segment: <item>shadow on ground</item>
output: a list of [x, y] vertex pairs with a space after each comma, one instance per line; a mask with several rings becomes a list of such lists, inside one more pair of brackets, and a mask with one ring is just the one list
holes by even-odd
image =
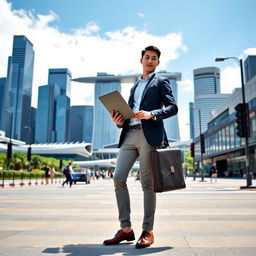
[[101, 244], [89, 244], [85, 245], [81, 244], [76, 245], [72, 244], [63, 246], [64, 247], [57, 248], [59, 247], [51, 248], [47, 248], [41, 253], [48, 254], [60, 254], [64, 254], [67, 256], [97, 256], [114, 255], [116, 254], [125, 256], [148, 255], [158, 253], [169, 250], [173, 249], [173, 247], [152, 247], [141, 249], [135, 249], [135, 245], [131, 243], [124, 243], [126, 244], [122, 244], [113, 246], [105, 246]]

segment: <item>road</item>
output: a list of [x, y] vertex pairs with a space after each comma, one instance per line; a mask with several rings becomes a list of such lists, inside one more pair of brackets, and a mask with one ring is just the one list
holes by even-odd
[[[104, 180], [92, 181], [90, 185], [80, 184], [64, 188], [59, 184], [35, 186], [13, 187], [0, 188], [0, 256], [36, 256], [40, 255], [71, 256], [103, 256], [108, 255], [121, 256], [142, 255], [163, 256], [167, 255], [180, 256], [210, 256], [215, 255], [222, 256], [234, 256], [238, 255], [249, 256], [256, 256], [256, 191], [240, 191], [239, 187], [245, 185], [245, 180], [219, 179], [217, 183], [204, 182], [194, 181], [188, 177], [187, 182], [187, 189], [159, 194], [157, 196], [157, 209], [155, 221], [155, 243], [149, 248], [139, 250], [134, 248], [134, 243], [126, 243], [116, 246], [103, 246], [102, 241], [113, 236], [119, 228], [115, 199], [112, 180]], [[132, 218], [133, 227], [137, 239], [141, 232], [142, 208], [142, 194], [139, 182], [130, 177], [128, 182], [131, 196]]]

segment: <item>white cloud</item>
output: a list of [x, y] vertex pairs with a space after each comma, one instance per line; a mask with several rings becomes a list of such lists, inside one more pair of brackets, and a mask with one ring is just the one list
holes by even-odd
[[[51, 12], [46, 15], [37, 14], [33, 11], [21, 10], [13, 10], [10, 3], [5, 0], [0, 0], [0, 41], [5, 43], [1, 44], [0, 55], [0, 76], [6, 76], [7, 60], [11, 54], [13, 35], [24, 35], [33, 43], [35, 52], [34, 78], [33, 85], [33, 106], [37, 100], [37, 88], [38, 86], [47, 84], [48, 72], [48, 68], [68, 68], [72, 73], [72, 77], [76, 77], [94, 75], [98, 72], [106, 72], [114, 74], [119, 74], [138, 73], [142, 69], [139, 62], [141, 49], [148, 45], [156, 45], [162, 50], [161, 63], [158, 69], [165, 69], [168, 62], [177, 58], [181, 52], [186, 51], [186, 47], [183, 43], [181, 34], [171, 33], [161, 36], [152, 35], [146, 31], [141, 31], [133, 27], [128, 27], [115, 31], [109, 31], [102, 35], [99, 33], [100, 27], [93, 21], [86, 24], [84, 28], [75, 29], [70, 33], [63, 33], [57, 27], [52, 25], [52, 22], [59, 18], [56, 13]], [[72, 104], [89, 104], [83, 101], [89, 98], [85, 95], [93, 95], [93, 91], [83, 84], [72, 87]]]
[[248, 49], [244, 50], [244, 53], [248, 55], [256, 55], [256, 48], [246, 48]]
[[140, 17], [144, 18], [145, 16], [145, 14], [140, 12], [139, 12], [136, 14]]
[[194, 88], [193, 83], [193, 81], [189, 79], [184, 79], [186, 80], [183, 80], [177, 83], [180, 85], [179, 88], [181, 91], [181, 93], [193, 93]]
[[240, 89], [241, 85], [241, 77], [240, 68], [238, 65], [237, 67], [227, 66], [221, 73], [221, 92], [224, 93], [232, 93], [233, 89], [239, 87]]

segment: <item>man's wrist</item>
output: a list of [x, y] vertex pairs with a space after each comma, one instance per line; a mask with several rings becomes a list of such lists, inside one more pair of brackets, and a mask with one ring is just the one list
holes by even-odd
[[153, 112], [151, 112], [152, 118], [155, 122], [156, 121], [156, 117]]

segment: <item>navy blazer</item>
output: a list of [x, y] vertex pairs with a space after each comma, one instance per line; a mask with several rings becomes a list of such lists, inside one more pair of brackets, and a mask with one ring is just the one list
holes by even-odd
[[[177, 114], [178, 108], [173, 97], [171, 87], [168, 79], [154, 74], [149, 80], [145, 87], [142, 97], [139, 109], [152, 112], [155, 116], [157, 120], [151, 119], [146, 120], [144, 119], [141, 120], [143, 132], [148, 144], [154, 147], [159, 147], [163, 141], [168, 145], [168, 141], [164, 127], [163, 120]], [[125, 120], [122, 129], [118, 146], [119, 147], [121, 146], [124, 140], [126, 133], [129, 128], [129, 124], [130, 120]], [[134, 93], [137, 86], [138, 82], [131, 88], [131, 91], [128, 103], [132, 109], [133, 108], [134, 102]]]

